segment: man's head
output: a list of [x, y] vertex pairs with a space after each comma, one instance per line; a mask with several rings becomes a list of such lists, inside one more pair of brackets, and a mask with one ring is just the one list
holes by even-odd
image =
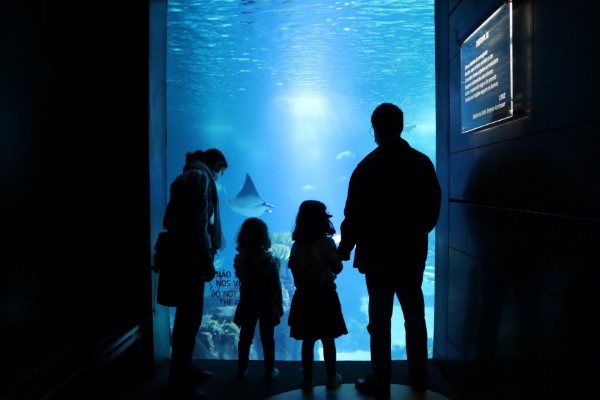
[[395, 137], [399, 137], [403, 130], [404, 124], [402, 110], [397, 106], [391, 103], [383, 103], [376, 107], [371, 116], [371, 122], [373, 129], [376, 143], [379, 144], [389, 138]]

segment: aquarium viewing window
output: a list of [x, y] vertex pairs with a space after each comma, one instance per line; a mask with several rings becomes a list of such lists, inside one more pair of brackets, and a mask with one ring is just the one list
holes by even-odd
[[[325, 203], [336, 231], [335, 240], [339, 240], [349, 179], [358, 162], [377, 147], [370, 132], [372, 110], [383, 101], [398, 104], [405, 112], [405, 128], [402, 135], [411, 145], [436, 161], [436, 120], [434, 0], [348, 2], [342, 3], [309, 0], [286, 2], [215, 0], [203, 1], [170, 0], [167, 12], [166, 85], [167, 97], [167, 184], [181, 173], [186, 151], [216, 147], [226, 156], [229, 166], [216, 185], [220, 203], [221, 224], [226, 245], [215, 257], [216, 278], [206, 284], [202, 323], [194, 350], [195, 359], [238, 359], [239, 327], [233, 321], [240, 297], [240, 284], [233, 267], [239, 229], [246, 218], [253, 216], [262, 219], [268, 226], [272, 244], [270, 251], [279, 258], [284, 313], [275, 330], [276, 360], [301, 360], [301, 341], [291, 338], [288, 317], [295, 286], [288, 264], [296, 215], [302, 201], [312, 199]], [[370, 337], [367, 330], [369, 298], [364, 276], [353, 265], [353, 253], [335, 280], [349, 334], [336, 338], [336, 356], [339, 361], [370, 361]], [[429, 356], [433, 355], [435, 288], [435, 234], [430, 233], [423, 285]], [[394, 360], [407, 359], [403, 314], [399, 302], [395, 299], [392, 320], [391, 352]], [[262, 346], [257, 327], [250, 354], [250, 360], [263, 360]], [[323, 360], [322, 344], [315, 345], [315, 360]], [[382, 218], [396, 210], [381, 208]], [[169, 308], [171, 325], [176, 308]]]
[[462, 133], [470, 132], [513, 116], [512, 50], [512, 2], [507, 2], [495, 12], [464, 41], [461, 47], [461, 109]]

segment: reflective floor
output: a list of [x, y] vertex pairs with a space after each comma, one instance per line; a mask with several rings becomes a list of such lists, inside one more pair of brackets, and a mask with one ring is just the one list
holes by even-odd
[[[323, 361], [315, 362], [314, 367], [315, 386], [312, 393], [305, 394], [301, 390], [302, 370], [300, 361], [275, 361], [280, 374], [273, 382], [265, 379], [263, 362], [258, 360], [250, 361], [247, 378], [240, 381], [236, 376], [237, 368], [237, 360], [196, 360], [195, 364], [204, 369], [214, 372], [215, 376], [212, 380], [199, 384], [200, 388], [208, 394], [210, 400], [231, 400], [235, 399], [252, 400], [306, 400], [310, 399], [337, 400], [366, 400], [371, 398], [358, 392], [354, 386], [355, 379], [364, 377], [370, 370], [370, 361], [338, 361], [336, 370], [343, 378], [342, 385], [334, 391], [325, 391], [325, 370]], [[393, 374], [391, 392], [393, 400], [459, 400], [451, 389], [433, 362], [428, 363], [429, 379], [426, 392], [422, 393], [413, 392], [407, 385], [407, 361], [392, 361]], [[94, 390], [102, 399], [121, 400], [161, 400], [168, 399], [168, 363], [160, 367], [153, 377], [136, 382], [130, 382], [122, 387], [113, 387], [108, 393], [102, 389], [109, 389], [105, 384], [94, 385]], [[120, 373], [119, 376], [126, 378], [127, 374]]]
[[[317, 400], [361, 400], [372, 399], [371, 397], [363, 395], [356, 390], [353, 384], [348, 383], [342, 385], [334, 391], [326, 391], [325, 386], [318, 386], [313, 388], [313, 393], [304, 393], [299, 389], [290, 391], [276, 395], [264, 400], [306, 400], [310, 399]], [[449, 400], [448, 398], [438, 393], [428, 390], [422, 393], [414, 392], [410, 387], [405, 385], [393, 384], [391, 387], [391, 399], [396, 400]]]

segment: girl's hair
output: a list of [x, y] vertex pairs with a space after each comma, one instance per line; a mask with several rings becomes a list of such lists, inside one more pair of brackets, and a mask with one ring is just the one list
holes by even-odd
[[323, 236], [332, 236], [336, 231], [330, 219], [333, 216], [327, 213], [325, 204], [316, 200], [306, 200], [301, 203], [295, 222], [295, 226], [292, 235], [292, 240], [308, 241], [309, 240], [316, 239]]
[[220, 150], [213, 148], [204, 151], [202, 150], [197, 150], [193, 152], [188, 152], [185, 154], [186, 165], [195, 160], [200, 161], [206, 164], [209, 168], [213, 169], [219, 164], [223, 167], [227, 169], [228, 165], [224, 155]]
[[267, 251], [271, 246], [271, 241], [266, 223], [258, 218], [252, 217], [246, 219], [242, 224], [237, 237], [237, 245], [236, 250], [244, 250], [253, 252], [258, 251]]

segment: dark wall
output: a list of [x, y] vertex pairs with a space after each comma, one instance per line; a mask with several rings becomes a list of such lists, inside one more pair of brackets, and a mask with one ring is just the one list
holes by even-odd
[[599, 29], [593, 1], [560, 2], [544, 0], [514, 1], [514, 64], [515, 118], [478, 131], [460, 134], [460, 44], [484, 19], [505, 2], [494, 0], [436, 1], [438, 113], [437, 164], [445, 199], [436, 233], [436, 311], [434, 351], [458, 392], [470, 398], [557, 398], [558, 394], [585, 392], [586, 364], [598, 360], [596, 317], [599, 302], [597, 245], [600, 241], [600, 198], [599, 79], [600, 61], [588, 48], [588, 37], [598, 37]]
[[2, 223], [0, 297], [0, 387], [8, 390], [35, 369], [52, 368], [87, 343], [94, 342], [142, 323], [150, 296], [150, 270], [148, 106], [148, 5], [138, 2], [102, 9], [100, 4], [42, 1], [27, 2], [2, 2], [0, 8], [0, 111], [1, 219]]

